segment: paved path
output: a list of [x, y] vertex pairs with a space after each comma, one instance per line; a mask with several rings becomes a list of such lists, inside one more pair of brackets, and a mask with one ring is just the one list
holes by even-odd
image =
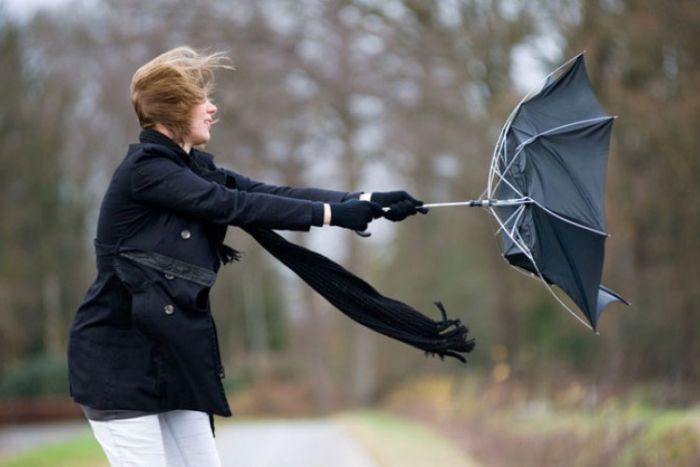
[[343, 428], [331, 420], [290, 420], [288, 421], [274, 421], [217, 423], [216, 440], [223, 466], [260, 467], [330, 467], [373, 467], [377, 466]]

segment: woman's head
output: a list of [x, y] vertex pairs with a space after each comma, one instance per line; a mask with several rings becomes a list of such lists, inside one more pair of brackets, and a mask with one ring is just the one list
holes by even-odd
[[178, 47], [160, 55], [139, 68], [132, 77], [131, 88], [132, 102], [142, 128], [164, 128], [176, 143], [189, 145], [204, 144], [209, 138], [209, 127], [213, 122], [212, 117], [217, 108], [207, 99], [214, 88], [214, 72], [216, 68], [230, 68], [227, 57], [223, 53], [202, 54], [188, 47]]

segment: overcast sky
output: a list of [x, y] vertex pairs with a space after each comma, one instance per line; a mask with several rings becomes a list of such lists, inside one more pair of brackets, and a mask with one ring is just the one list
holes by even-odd
[[51, 8], [66, 3], [66, 0], [0, 0], [0, 5], [2, 5], [2, 11], [6, 11], [13, 16], [24, 19], [28, 17], [39, 8]]

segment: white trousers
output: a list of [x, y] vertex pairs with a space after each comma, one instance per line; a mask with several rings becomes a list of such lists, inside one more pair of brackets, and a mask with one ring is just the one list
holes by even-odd
[[127, 419], [104, 421], [89, 420], [93, 432], [103, 449], [112, 467], [219, 467], [221, 464], [215, 444], [207, 413], [185, 410], [176, 410], [167, 412]]

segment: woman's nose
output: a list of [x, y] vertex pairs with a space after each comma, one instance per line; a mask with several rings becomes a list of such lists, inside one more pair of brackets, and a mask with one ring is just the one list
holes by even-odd
[[218, 108], [213, 103], [209, 102], [209, 106], [208, 107], [207, 112], [213, 115], [218, 111]]

